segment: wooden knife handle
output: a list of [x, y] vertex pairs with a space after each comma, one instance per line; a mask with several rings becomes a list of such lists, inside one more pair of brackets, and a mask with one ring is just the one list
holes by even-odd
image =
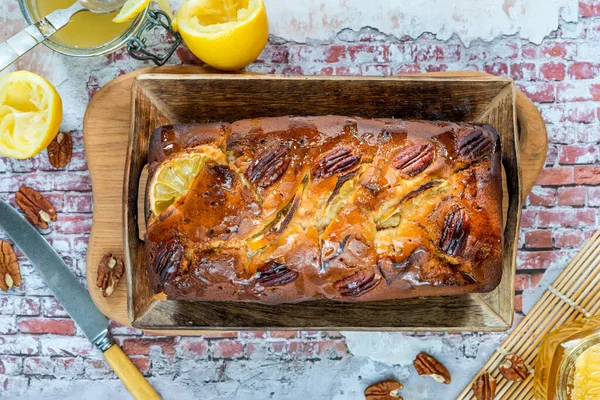
[[130, 393], [135, 400], [161, 400], [160, 396], [117, 344], [113, 344], [110, 348], [103, 353], [105, 359]]

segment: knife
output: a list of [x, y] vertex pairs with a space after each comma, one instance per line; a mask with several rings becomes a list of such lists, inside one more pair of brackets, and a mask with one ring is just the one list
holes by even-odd
[[50, 245], [29, 222], [24, 219], [15, 209], [4, 201], [0, 200], [0, 226], [31, 262], [47, 285], [53, 292], [64, 308], [92, 343], [102, 352], [105, 359], [135, 400], [153, 400], [162, 398], [158, 394], [117, 344], [114, 343], [108, 334], [108, 319], [98, 310], [87, 291], [79, 282], [62, 259]]

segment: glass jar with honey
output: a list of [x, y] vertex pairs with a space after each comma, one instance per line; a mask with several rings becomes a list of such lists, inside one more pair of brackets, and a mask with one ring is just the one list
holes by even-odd
[[[172, 31], [169, 18], [164, 12], [151, 10], [147, 8], [131, 21], [123, 23], [116, 23], [112, 21], [118, 11], [108, 14], [97, 14], [83, 11], [75, 14], [67, 25], [42, 43], [53, 50], [66, 55], [80, 57], [100, 56], [116, 51], [126, 46], [130, 55], [134, 58], [153, 61], [161, 66], [173, 53], [181, 41], [180, 36]], [[56, 10], [70, 7], [76, 0], [19, 0], [21, 10], [28, 24], [32, 24]], [[174, 35], [174, 42], [165, 55], [158, 56], [153, 54], [146, 48], [144, 34], [156, 27], [161, 27], [166, 29]]]
[[600, 316], [587, 318], [582, 318], [553, 331], [543, 340], [538, 353], [535, 371], [535, 399], [577, 400], [600, 399]]

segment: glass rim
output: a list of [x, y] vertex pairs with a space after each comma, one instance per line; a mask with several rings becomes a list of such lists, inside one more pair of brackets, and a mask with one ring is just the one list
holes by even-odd
[[[64, 55], [79, 57], [90, 57], [106, 55], [120, 49], [125, 46], [131, 37], [135, 36], [142, 27], [148, 13], [149, 5], [142, 12], [133, 19], [125, 31], [115, 38], [101, 45], [87, 48], [83, 47], [72, 47], [61, 44], [55, 41], [50, 38], [45, 40], [43, 44], [52, 50]], [[32, 5], [28, 4], [36, 0], [19, 0], [20, 9], [22, 14], [29, 25], [33, 24], [38, 21], [34, 20], [32, 11], [31, 9]]]
[[[560, 345], [564, 355], [559, 365], [558, 376], [556, 380], [556, 392], [560, 400], [566, 400], [570, 398], [570, 393], [575, 365], [579, 356], [588, 349], [596, 345], [600, 344], [600, 328], [596, 327], [589, 327]], [[564, 345], [569, 343], [568, 348]]]

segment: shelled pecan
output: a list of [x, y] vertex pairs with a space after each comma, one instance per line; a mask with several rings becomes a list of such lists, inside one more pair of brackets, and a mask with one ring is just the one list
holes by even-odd
[[289, 166], [291, 161], [288, 151], [284, 148], [266, 150], [259, 154], [255, 160], [246, 171], [246, 175], [250, 182], [256, 183], [259, 187], [264, 188], [268, 187], [275, 183], [285, 172]]
[[477, 400], [490, 400], [494, 399], [496, 390], [496, 380], [490, 376], [491, 375], [487, 372], [480, 375], [473, 384], [472, 387], [475, 396]]
[[476, 128], [475, 130], [459, 138], [457, 144], [457, 151], [459, 156], [470, 161], [475, 161], [490, 153], [492, 151], [494, 144], [491, 135], [480, 128]]
[[21, 283], [21, 275], [17, 257], [12, 246], [6, 241], [0, 239], [0, 290], [6, 291], [15, 286], [19, 286]]
[[281, 286], [290, 283], [295, 280], [298, 276], [298, 272], [289, 269], [284, 265], [280, 263], [276, 262], [272, 262], [258, 269], [259, 274], [258, 281], [261, 285], [266, 287], [277, 286]]
[[114, 256], [115, 255], [109, 253], [104, 256], [101, 261], [98, 268], [96, 284], [103, 294], [104, 297], [108, 297], [112, 295], [116, 287], [124, 273], [124, 267], [123, 260]]
[[404, 399], [400, 396], [400, 391], [403, 387], [402, 383], [392, 380], [387, 380], [385, 381], [379, 382], [370, 386], [365, 389], [364, 393], [366, 400], [400, 400]]
[[59, 132], [54, 139], [47, 148], [48, 156], [50, 163], [56, 168], [63, 168], [70, 162], [72, 155], [72, 140], [71, 135], [67, 132]]
[[340, 280], [334, 284], [334, 286], [342, 296], [355, 297], [359, 297], [375, 288], [382, 281], [382, 276], [371, 271], [364, 270], [355, 273]]
[[50, 221], [57, 221], [57, 216], [56, 211], [53, 205], [37, 191], [27, 186], [21, 186], [15, 197], [16, 203], [23, 211], [29, 221], [42, 229], [48, 229]]
[[156, 273], [158, 273], [161, 283], [165, 283], [172, 279], [176, 274], [183, 259], [184, 249], [181, 244], [172, 240], [163, 244], [159, 249], [156, 257], [154, 260], [154, 266]]
[[520, 382], [527, 378], [530, 372], [523, 359], [518, 356], [514, 355], [508, 355], [506, 358], [504, 363], [499, 366], [499, 371], [506, 379], [517, 382]]
[[426, 169], [433, 162], [434, 156], [434, 146], [430, 143], [424, 143], [420, 144], [416, 144], [408, 147], [395, 154], [391, 161], [393, 166], [401, 171], [410, 177], [413, 177]]
[[335, 174], [343, 173], [351, 169], [360, 162], [360, 156], [354, 155], [353, 150], [348, 147], [341, 147], [334, 150], [325, 155], [313, 168], [313, 173], [316, 178], [327, 178]]
[[448, 213], [445, 218], [439, 245], [442, 251], [447, 254], [453, 256], [457, 256], [462, 253], [466, 245], [470, 229], [469, 218], [467, 211], [462, 208], [458, 207]]
[[413, 363], [414, 366], [418, 374], [422, 376], [424, 375], [431, 376], [435, 380], [440, 383], [448, 384], [451, 383], [451, 377], [446, 367], [433, 357], [429, 355], [424, 353], [420, 353], [416, 358]]

